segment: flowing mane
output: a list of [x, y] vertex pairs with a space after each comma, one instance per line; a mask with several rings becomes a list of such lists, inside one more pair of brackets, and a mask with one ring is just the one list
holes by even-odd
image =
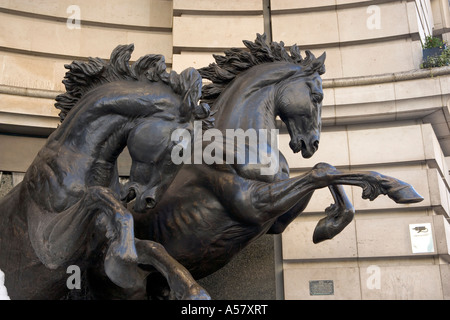
[[266, 35], [257, 34], [255, 42], [244, 40], [243, 43], [247, 49], [232, 48], [225, 51], [225, 56], [217, 55], [213, 55], [216, 62], [198, 70], [202, 77], [210, 80], [213, 82], [202, 87], [202, 101], [207, 103], [212, 106], [221, 93], [236, 76], [254, 66], [270, 62], [283, 61], [299, 65], [302, 67], [302, 71], [305, 75], [309, 75], [317, 71], [321, 76], [325, 71], [324, 61], [325, 59], [325, 54], [316, 59], [310, 51], [306, 50], [306, 59], [302, 58], [299, 47], [296, 45], [291, 46], [288, 53], [282, 41], [280, 43], [272, 42], [269, 46], [266, 42]]
[[[131, 54], [134, 50], [134, 44], [120, 45], [113, 50], [109, 62], [99, 58], [89, 58], [88, 62], [74, 61], [70, 64], [64, 66], [68, 70], [63, 81], [62, 81], [66, 88], [66, 92], [57, 96], [56, 99], [55, 107], [61, 111], [59, 115], [61, 123], [70, 111], [84, 95], [91, 90], [99, 86], [110, 82], [123, 80], [128, 81], [143, 81], [154, 82], [161, 81], [170, 86], [174, 92], [185, 98], [187, 97], [190, 104], [196, 103], [200, 97], [201, 93], [201, 77], [197, 71], [193, 68], [187, 69], [180, 74], [173, 71], [169, 73], [166, 70], [165, 59], [163, 55], [155, 54], [151, 54], [143, 56], [130, 66], [130, 60]], [[199, 110], [196, 106], [196, 113], [207, 113], [209, 110]]]

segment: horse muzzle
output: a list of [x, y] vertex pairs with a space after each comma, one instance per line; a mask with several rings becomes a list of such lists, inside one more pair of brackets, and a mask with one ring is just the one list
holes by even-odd
[[290, 148], [292, 149], [294, 153], [297, 153], [301, 151], [303, 157], [305, 158], [309, 158], [318, 150], [319, 144], [319, 139], [315, 136], [307, 142], [303, 138], [295, 139], [291, 139], [290, 143], [289, 144]]
[[121, 201], [128, 203], [135, 199], [133, 210], [139, 213], [144, 213], [147, 209], [152, 209], [156, 206], [157, 202], [156, 188], [152, 188], [148, 190], [142, 192], [141, 190], [146, 190], [135, 183], [129, 183], [123, 190], [121, 194]]
[[134, 205], [134, 211], [140, 213], [145, 213], [147, 209], [152, 209], [157, 205], [157, 201], [156, 188], [152, 188], [152, 189], [146, 191], [139, 195], [139, 193], [136, 197]]

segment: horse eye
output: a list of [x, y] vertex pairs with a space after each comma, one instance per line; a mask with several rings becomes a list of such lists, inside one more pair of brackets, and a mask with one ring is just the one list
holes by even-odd
[[312, 95], [312, 99], [315, 103], [319, 103], [322, 102], [323, 98], [323, 94], [319, 93], [313, 93]]

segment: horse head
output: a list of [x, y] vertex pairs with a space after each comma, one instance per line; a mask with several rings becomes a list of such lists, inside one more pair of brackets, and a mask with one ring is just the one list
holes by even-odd
[[317, 150], [319, 146], [321, 126], [321, 113], [323, 96], [321, 75], [324, 66], [325, 54], [316, 59], [311, 53], [307, 51], [308, 56], [307, 61], [304, 66], [299, 68], [299, 72], [283, 81], [279, 85], [275, 99], [277, 113], [287, 127], [291, 139], [289, 145], [294, 153], [301, 151], [303, 158], [310, 158]]
[[[193, 119], [205, 119], [209, 117], [209, 107], [207, 103], [198, 104], [202, 88], [202, 78], [196, 69], [188, 68], [179, 74], [174, 71], [167, 72], [164, 56], [157, 54], [144, 55], [130, 66], [130, 58], [135, 46], [131, 45], [119, 45], [113, 51], [109, 62], [96, 58], [90, 58], [88, 62], [75, 62], [65, 67], [71, 71], [66, 73], [64, 82], [67, 92], [58, 96], [55, 106], [61, 110], [60, 116], [63, 127], [78, 112], [85, 111], [85, 114], [92, 114], [96, 117], [101, 114], [119, 114], [121, 119], [126, 118], [125, 124], [118, 125], [113, 121], [101, 123], [110, 129], [97, 130], [107, 137], [99, 136], [99, 143], [106, 141], [110, 142], [101, 147], [102, 151], [108, 150], [106, 158], [115, 160], [125, 145], [125, 139], [132, 159], [130, 179], [121, 193], [122, 200], [130, 201], [136, 197], [135, 208], [138, 212], [155, 206], [160, 196], [174, 178], [180, 167], [169, 160], [174, 144], [170, 139], [173, 131], [180, 128], [193, 131]], [[104, 91], [97, 91], [97, 96], [91, 94], [94, 100], [90, 105], [82, 98], [97, 88]], [[104, 108], [104, 111], [94, 109]]]
[[[279, 116], [286, 125], [291, 138], [290, 147], [296, 153], [301, 151], [304, 158], [309, 158], [317, 151], [320, 137], [321, 123], [321, 112], [323, 95], [321, 75], [325, 73], [325, 52], [317, 59], [310, 51], [306, 51], [306, 58], [302, 58], [298, 45], [291, 46], [288, 53], [283, 42], [274, 42], [268, 43], [266, 35], [257, 34], [256, 42], [242, 41], [248, 50], [235, 48], [225, 51], [225, 56], [214, 55], [216, 62], [198, 70], [201, 75], [213, 82], [204, 86], [202, 100], [209, 103], [214, 111], [232, 112], [222, 107], [229, 104], [226, 98], [236, 95], [235, 90], [245, 87], [249, 91], [242, 94], [244, 98], [257, 91], [260, 97], [264, 94], [261, 89], [269, 86], [276, 87], [274, 98], [274, 110], [275, 116]], [[269, 105], [268, 101], [254, 100], [252, 102], [265, 106]], [[236, 84], [238, 79], [242, 81], [238, 89]], [[273, 113], [267, 111], [270, 107], [264, 111], [272, 117]], [[246, 80], [250, 77], [253, 78], [253, 82]], [[248, 108], [253, 112], [253, 108]]]
[[177, 95], [176, 104], [170, 99], [163, 100], [158, 107], [160, 111], [145, 119], [130, 132], [127, 143], [132, 162], [129, 180], [124, 187], [121, 193], [121, 200], [129, 202], [135, 198], [134, 211], [142, 213], [149, 209], [154, 208], [163, 194], [175, 177], [181, 166], [173, 162], [171, 158], [173, 148], [176, 144], [171, 138], [173, 131], [180, 129], [193, 133], [193, 119], [206, 119], [209, 115], [209, 106], [204, 103], [197, 105], [201, 92], [201, 76], [194, 68], [187, 68], [179, 76], [174, 73], [171, 74], [172, 82], [172, 88]]
[[173, 163], [171, 159], [171, 153], [175, 143], [170, 140], [171, 133], [176, 129], [181, 128], [188, 130], [192, 130], [192, 126], [189, 122], [181, 124], [163, 119], [154, 118], [137, 127], [131, 134], [128, 140], [128, 148], [132, 161], [129, 180], [122, 191], [121, 200], [129, 202], [135, 199], [134, 207], [134, 211], [139, 212], [143, 212], [147, 209], [154, 208], [160, 198], [177, 173], [180, 166]]

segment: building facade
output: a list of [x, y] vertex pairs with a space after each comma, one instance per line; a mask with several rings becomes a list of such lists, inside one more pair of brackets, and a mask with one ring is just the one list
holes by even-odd
[[[303, 174], [319, 162], [327, 162], [342, 170], [374, 170], [410, 183], [425, 199], [418, 204], [400, 205], [383, 196], [371, 202], [361, 199], [361, 188], [346, 186], [346, 191], [356, 210], [355, 220], [332, 240], [317, 244], [312, 244], [312, 232], [333, 199], [326, 189], [316, 191], [305, 212], [292, 223], [281, 236], [264, 236], [216, 276], [201, 281], [221, 298], [286, 299], [450, 299], [450, 194], [449, 160], [450, 154], [450, 67], [420, 69], [424, 39], [431, 35], [450, 41], [450, 13], [448, 0], [403, 0], [399, 1], [325, 0], [312, 1], [298, 0], [201, 0], [63, 1], [0, 0], [0, 170], [2, 195], [21, 178], [47, 137], [58, 125], [58, 110], [53, 107], [55, 96], [63, 90], [64, 64], [92, 56], [106, 59], [118, 44], [135, 43], [132, 60], [149, 53], [163, 54], [169, 67], [178, 72], [188, 67], [200, 68], [214, 61], [212, 56], [232, 47], [244, 47], [241, 40], [254, 40], [257, 33], [265, 32], [276, 42], [282, 41], [288, 46], [296, 44], [303, 50], [310, 49], [315, 55], [327, 52], [326, 71], [323, 77], [324, 96], [322, 117], [323, 127], [319, 151], [311, 158], [303, 159], [289, 150], [287, 131], [281, 130], [280, 149], [288, 160], [292, 176]], [[126, 177], [130, 161], [124, 154], [119, 161], [120, 174]], [[415, 227], [424, 227], [420, 236]], [[418, 248], [426, 241], [426, 248]]]

